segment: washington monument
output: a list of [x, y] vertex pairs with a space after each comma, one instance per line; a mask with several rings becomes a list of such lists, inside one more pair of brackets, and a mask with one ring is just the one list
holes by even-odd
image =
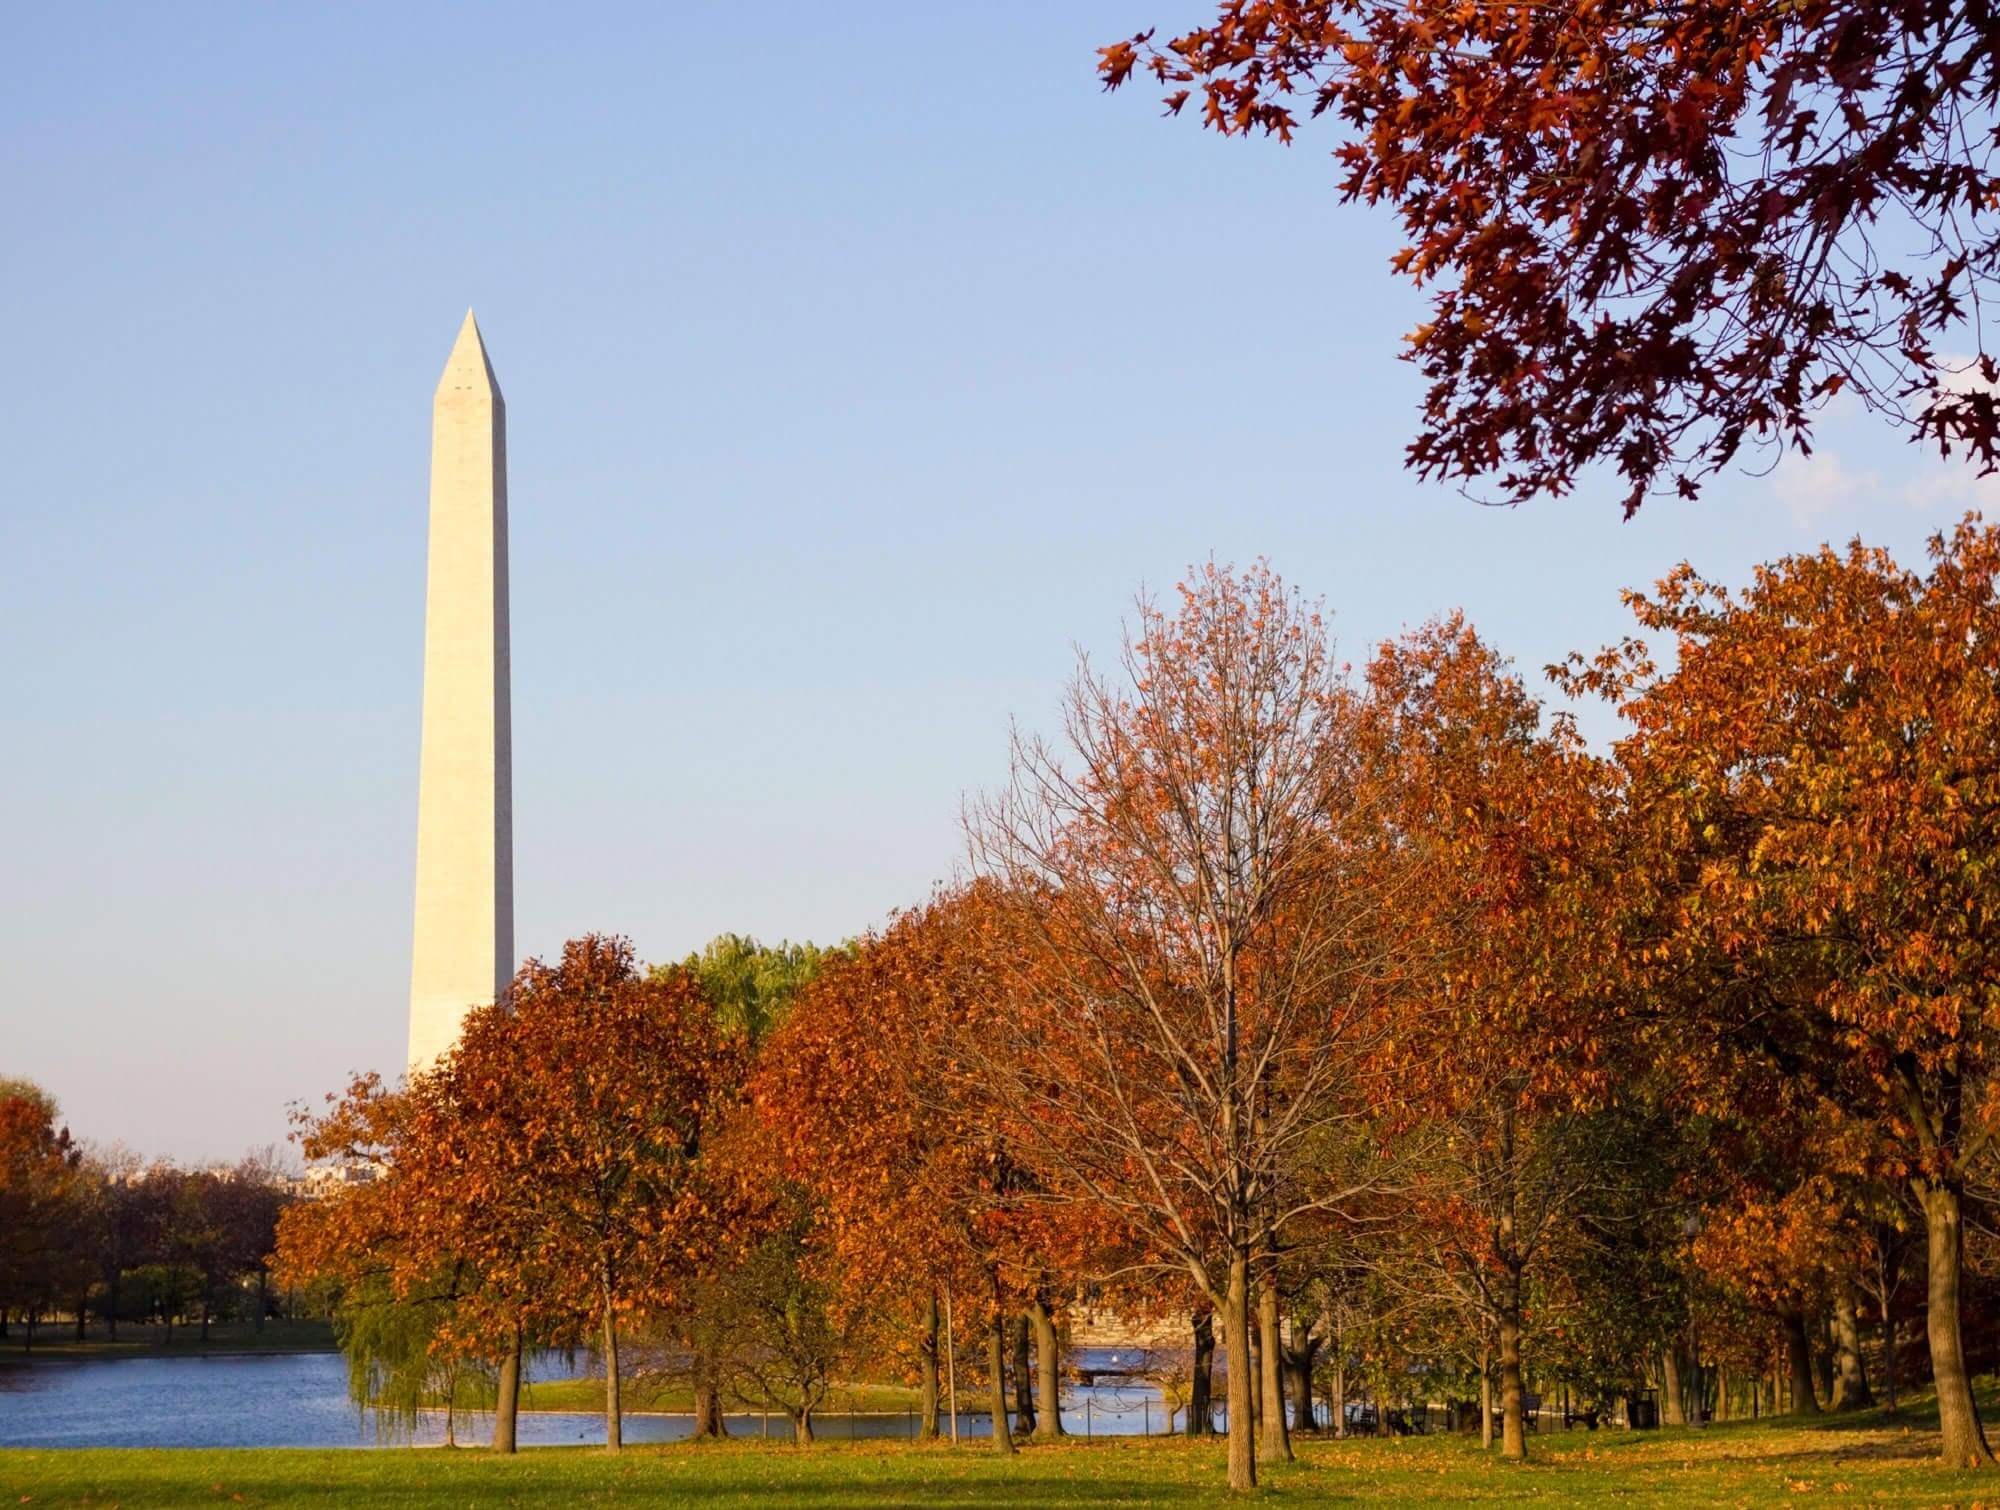
[[467, 1008], [498, 1000], [513, 972], [510, 688], [505, 407], [475, 319], [469, 310], [435, 393], [429, 515], [428, 574], [409, 1057], [412, 1069], [425, 1067], [452, 1046]]

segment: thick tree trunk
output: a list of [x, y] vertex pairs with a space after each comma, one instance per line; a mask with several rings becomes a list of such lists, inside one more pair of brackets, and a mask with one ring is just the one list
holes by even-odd
[[1215, 1343], [1214, 1316], [1212, 1311], [1201, 1311], [1193, 1317], [1193, 1368], [1185, 1433], [1191, 1437], [1203, 1437], [1211, 1434], [1213, 1429], [1212, 1384]]
[[940, 1435], [939, 1353], [940, 1319], [937, 1294], [933, 1289], [926, 1296], [919, 1341], [919, 1356], [921, 1387], [921, 1417], [919, 1436], [921, 1440], [936, 1440]]
[[491, 1449], [496, 1453], [511, 1454], [517, 1450], [517, 1418], [522, 1357], [522, 1344], [520, 1332], [517, 1326], [509, 1352], [503, 1357], [499, 1372]]
[[1833, 1313], [1833, 1336], [1836, 1366], [1836, 1383], [1833, 1401], [1835, 1410], [1844, 1412], [1866, 1408], [1874, 1402], [1861, 1357], [1859, 1328], [1852, 1294], [1843, 1292], [1835, 1298]]
[[1664, 1425], [1681, 1426], [1688, 1424], [1688, 1419], [1680, 1356], [1676, 1346], [1670, 1345], [1662, 1350], [1662, 1421]]
[[1060, 1344], [1054, 1314], [1042, 1298], [1038, 1296], [1030, 1305], [1028, 1315], [1033, 1327], [1038, 1401], [1035, 1434], [1038, 1439], [1053, 1440], [1062, 1435], [1060, 1388]]
[[1810, 1342], [1803, 1313], [1792, 1311], [1781, 1315], [1791, 1397], [1791, 1410], [1793, 1414], [1816, 1415], [1821, 1413], [1814, 1386]]
[[605, 1411], [608, 1451], [617, 1452], [622, 1449], [622, 1414], [621, 1387], [616, 1318], [611, 1292], [607, 1283], [601, 1290], [605, 1379]]
[[1025, 1434], [1032, 1434], [1036, 1429], [1036, 1415], [1030, 1353], [1030, 1318], [1024, 1313], [1013, 1318], [1013, 1380], [1016, 1419], [1020, 1430]]
[[1256, 1464], [1254, 1440], [1254, 1409], [1250, 1363], [1250, 1332], [1249, 1259], [1247, 1248], [1240, 1248], [1232, 1255], [1224, 1312], [1224, 1345], [1226, 1356], [1228, 1466], [1229, 1488], [1240, 1491], [1256, 1487]]
[[791, 1411], [795, 1444], [799, 1446], [811, 1446], [816, 1440], [812, 1411], [808, 1409]]
[[1259, 1338], [1260, 1377], [1259, 1393], [1263, 1408], [1260, 1423], [1260, 1451], [1269, 1460], [1284, 1461], [1293, 1459], [1286, 1419], [1280, 1305], [1274, 1275], [1268, 1275], [1258, 1287], [1257, 1319]]
[[727, 1436], [721, 1410], [720, 1367], [717, 1342], [712, 1335], [697, 1334], [691, 1356], [693, 1395], [693, 1416], [690, 1439], [715, 1440]]
[[995, 1309], [989, 1330], [988, 1360], [990, 1379], [990, 1407], [992, 1414], [992, 1433], [995, 1450], [1002, 1455], [1011, 1455], [1015, 1450], [1009, 1422], [1005, 1372], [1006, 1334], [1006, 1316], [999, 1308], [999, 1283], [996, 1275], [993, 1286]]
[[1519, 1462], [1526, 1457], [1524, 1410], [1524, 1393], [1521, 1362], [1520, 1275], [1517, 1271], [1502, 1275], [1500, 1315], [1498, 1319], [1502, 1416], [1502, 1456]]
[[1995, 1461], [1983, 1433], [1966, 1366], [1961, 1331], [1960, 1285], [1963, 1259], [1962, 1204], [1960, 1193], [1949, 1186], [1917, 1180], [1916, 1193], [1924, 1215], [1927, 1240], [1928, 1342], [1939, 1407], [1943, 1462], [1956, 1467], [1989, 1467]]

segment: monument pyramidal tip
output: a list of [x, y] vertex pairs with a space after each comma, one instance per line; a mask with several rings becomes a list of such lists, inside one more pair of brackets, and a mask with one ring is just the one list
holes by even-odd
[[434, 394], [421, 755], [408, 1063], [413, 1071], [426, 1067], [453, 1045], [467, 1010], [500, 999], [513, 970], [511, 749], [505, 404], [476, 321], [469, 309]]

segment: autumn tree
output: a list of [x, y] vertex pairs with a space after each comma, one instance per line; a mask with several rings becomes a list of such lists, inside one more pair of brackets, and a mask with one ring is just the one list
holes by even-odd
[[450, 1436], [459, 1382], [475, 1368], [491, 1365], [495, 1375], [493, 1449], [514, 1452], [524, 1332], [550, 1323], [532, 1304], [544, 1291], [521, 1263], [505, 1261], [523, 1250], [529, 1239], [494, 1202], [471, 1199], [474, 1189], [491, 1187], [466, 1158], [466, 1143], [448, 1132], [459, 1116], [442, 1063], [412, 1075], [402, 1089], [387, 1088], [376, 1074], [357, 1077], [318, 1111], [298, 1110], [296, 1138], [306, 1159], [370, 1168], [379, 1176], [286, 1209], [280, 1219], [275, 1269], [286, 1284], [330, 1291], [335, 1334], [348, 1363], [350, 1396], [387, 1431], [409, 1431], [442, 1396]]
[[505, 1001], [467, 1014], [458, 1044], [436, 1072], [446, 1084], [440, 1124], [417, 1123], [412, 1138], [462, 1162], [456, 1198], [481, 1204], [495, 1220], [493, 1239], [471, 1254], [483, 1272], [514, 1288], [530, 1277], [552, 1314], [595, 1315], [605, 1369], [607, 1446], [622, 1446], [619, 1345], [620, 1316], [664, 1309], [701, 1262], [711, 1238], [696, 1162], [725, 1088], [740, 1078], [741, 1040], [725, 1037], [698, 982], [685, 970], [644, 977], [625, 940], [593, 935], [569, 942], [556, 962], [529, 961], [518, 974]]
[[1993, 470], [1999, 418], [1982, 319], [2000, 273], [2000, 188], [1990, 158], [2000, 47], [1984, 0], [1716, 0], [1673, 8], [1642, 0], [1569, 7], [1345, 0], [1219, 0], [1211, 20], [1160, 43], [1150, 31], [1102, 49], [1101, 73], [1110, 88], [1148, 71], [1166, 88], [1170, 113], [1195, 100], [1204, 124], [1226, 134], [1268, 133], [1288, 142], [1308, 118], [1332, 123], [1344, 197], [1391, 208], [1407, 239], [1393, 266], [1430, 294], [1429, 316], [1410, 336], [1409, 356], [1429, 384], [1409, 462], [1422, 476], [1486, 484], [1504, 501], [1566, 491], [1594, 464], [1616, 466], [1628, 514], [1657, 488], [1688, 494], [1750, 442], [1806, 449], [1817, 411], [1836, 392], [1852, 393], [1922, 437]]
[[591, 935], [567, 944], [558, 962], [525, 964], [503, 1002], [468, 1013], [455, 1048], [395, 1094], [366, 1077], [306, 1131], [307, 1156], [376, 1159], [388, 1167], [384, 1181], [298, 1212], [286, 1222], [288, 1273], [332, 1272], [354, 1279], [380, 1272], [398, 1300], [452, 1306], [425, 1348], [501, 1359], [501, 1419], [510, 1420], [524, 1337], [571, 1344], [595, 1331], [605, 1365], [607, 1445], [621, 1446], [620, 1318], [667, 1309], [707, 1263], [716, 1237], [696, 1163], [722, 1094], [740, 1079], [740, 1042], [724, 1036], [698, 983], [683, 970], [643, 977], [624, 940]]
[[[1249, 1357], [1253, 1280], [1303, 1217], [1339, 1208], [1383, 1177], [1379, 1163], [1331, 1164], [1328, 1149], [1353, 1145], [1369, 1099], [1360, 1082], [1386, 1029], [1381, 1008], [1401, 952], [1383, 928], [1385, 880], [1370, 838], [1379, 816], [1360, 780], [1351, 691], [1338, 672], [1319, 614], [1263, 567], [1240, 574], [1210, 566], [1183, 588], [1176, 613], [1144, 601], [1124, 655], [1122, 685], [1082, 665], [1064, 710], [1064, 751], [1026, 735], [1015, 740], [1013, 783], [974, 816], [975, 854], [997, 884], [1016, 967], [998, 984], [1005, 1008], [989, 1015], [990, 1034], [967, 1044], [1046, 1181], [1108, 1211], [1158, 1264], [1186, 1272], [1222, 1318], [1228, 1371], [1230, 1483], [1240, 1489], [1255, 1484]], [[1283, 1412], [1268, 1413], [1266, 1447], [1282, 1450]], [[1270, 1398], [1278, 1398], [1275, 1348], [1268, 1346]]]
[[1397, 930], [1422, 949], [1425, 1004], [1394, 1042], [1391, 1118], [1413, 1136], [1429, 1131], [1413, 1182], [1413, 1212], [1431, 1243], [1440, 1282], [1461, 1288], [1490, 1319], [1498, 1348], [1505, 1456], [1526, 1456], [1521, 1345], [1529, 1272], [1575, 1200], [1603, 1180], [1588, 1110], [1603, 1103], [1622, 1075], [1607, 955], [1615, 956], [1605, 839], [1613, 789], [1608, 770], [1585, 752], [1566, 719], [1544, 729], [1541, 707], [1496, 653], [1456, 616], [1383, 646], [1367, 671], [1372, 694], [1361, 713], [1368, 744], [1395, 802], [1384, 830], [1427, 857], [1427, 885], [1397, 893]]
[[16, 1309], [25, 1315], [30, 1346], [38, 1317], [74, 1292], [75, 1272], [88, 1255], [76, 1252], [67, 1229], [86, 1176], [81, 1152], [62, 1123], [55, 1099], [30, 1081], [0, 1079], [0, 1314]]
[[1991, 1464], [1967, 1373], [1960, 1326], [1966, 1192], [1994, 1156], [2000, 870], [1992, 862], [2000, 836], [2000, 533], [1970, 520], [1930, 543], [1930, 571], [1919, 576], [1860, 543], [1777, 561], [1737, 595], [1679, 567], [1651, 595], [1627, 595], [1643, 632], [1665, 642], [1659, 658], [1638, 638], [1576, 668], [1576, 684], [1617, 698], [1633, 729], [1617, 751], [1630, 787], [1631, 823], [1652, 857], [1641, 869], [1664, 894], [1656, 936], [1637, 941], [1657, 979], [1672, 986], [1677, 1010], [1660, 1024], [1659, 1039], [1771, 1055], [1876, 1133], [1875, 1157], [1898, 1173], [1923, 1216], [1928, 1242], [1928, 1337], [1948, 1463]]
[[[1046, 1421], [1054, 1395], [1054, 1299], [1077, 1271], [1075, 1227], [1044, 1206], [1023, 1212], [1018, 1165], [962, 1049], [993, 1008], [997, 909], [990, 887], [941, 893], [835, 959], [808, 985], [760, 1058], [751, 1089], [766, 1139], [785, 1151], [788, 1174], [816, 1192], [823, 1259], [834, 1282], [836, 1310], [873, 1304], [896, 1320], [923, 1394], [922, 1435], [937, 1436], [945, 1295], [955, 1291], [961, 1314], [984, 1307], [989, 1334], [1021, 1305], [1039, 1314], [1038, 1400]], [[1009, 1448], [1004, 1401], [996, 1401], [995, 1449]]]

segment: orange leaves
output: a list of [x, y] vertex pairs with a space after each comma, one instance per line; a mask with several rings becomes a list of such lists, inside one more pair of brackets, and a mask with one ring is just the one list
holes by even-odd
[[483, 1317], [503, 1335], [523, 1320], [535, 1336], [573, 1336], [596, 1310], [607, 1282], [616, 1308], [643, 1311], [666, 1302], [685, 1279], [687, 1254], [712, 1248], [714, 1214], [700, 1187], [699, 1158], [717, 1106], [742, 1074], [742, 1047], [717, 1031], [714, 1009], [690, 975], [676, 969], [642, 978], [625, 941], [594, 936], [568, 943], [558, 963], [525, 965], [505, 1002], [469, 1013], [455, 1050], [397, 1093], [386, 1092], [374, 1077], [356, 1081], [330, 1112], [306, 1125], [304, 1143], [312, 1156], [364, 1150], [387, 1161], [386, 1178], [339, 1199], [289, 1214], [280, 1250], [291, 1274], [342, 1277], [386, 1265], [404, 1289], [455, 1271], [465, 1323], [477, 1331]]

